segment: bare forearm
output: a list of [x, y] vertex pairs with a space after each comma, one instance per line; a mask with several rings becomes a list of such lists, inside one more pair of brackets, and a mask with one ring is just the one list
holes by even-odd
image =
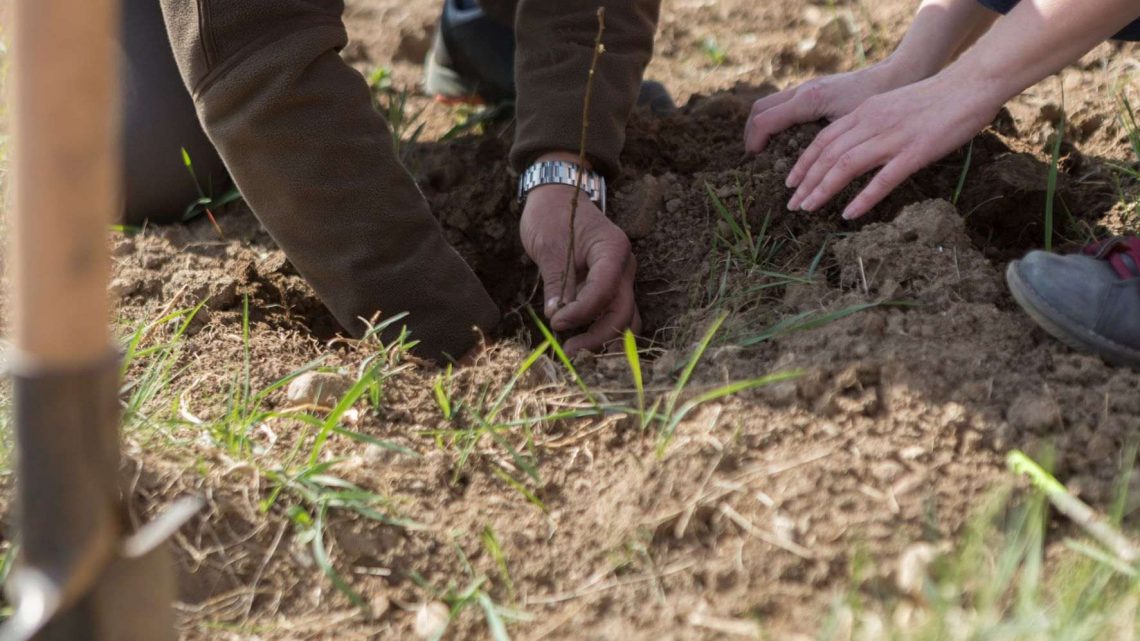
[[898, 84], [906, 84], [927, 78], [940, 71], [966, 46], [993, 24], [996, 14], [983, 7], [975, 0], [924, 0], [906, 34], [896, 50], [887, 61], [905, 81]]
[[1023, 0], [1007, 17], [1001, 20], [958, 60], [945, 70], [948, 75], [978, 83], [996, 100], [1003, 102], [1074, 61], [1123, 28], [1140, 14], [1140, 7], [1135, 0]]

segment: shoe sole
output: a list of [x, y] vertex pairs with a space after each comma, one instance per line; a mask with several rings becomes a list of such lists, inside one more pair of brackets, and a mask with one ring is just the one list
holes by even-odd
[[464, 80], [458, 72], [435, 61], [434, 49], [428, 54], [424, 64], [425, 73], [423, 85], [426, 93], [434, 96], [437, 100], [455, 103], [473, 102], [480, 99], [475, 86]]
[[1136, 369], [1140, 369], [1140, 351], [1128, 347], [1094, 332], [1071, 320], [1063, 313], [1039, 295], [1033, 287], [1022, 278], [1018, 270], [1019, 261], [1012, 261], [1008, 267], [1006, 273], [1006, 280], [1014, 299], [1025, 312], [1040, 326], [1053, 336], [1070, 347], [1081, 352], [1095, 354], [1111, 364], [1127, 366]]

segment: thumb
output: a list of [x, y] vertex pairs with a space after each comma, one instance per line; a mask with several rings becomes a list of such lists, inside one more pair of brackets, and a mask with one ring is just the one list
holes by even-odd
[[567, 261], [568, 248], [564, 248], [562, 252], [547, 252], [537, 260], [544, 288], [543, 307], [544, 314], [549, 320], [562, 307], [576, 298], [577, 288], [576, 270], [572, 261]]

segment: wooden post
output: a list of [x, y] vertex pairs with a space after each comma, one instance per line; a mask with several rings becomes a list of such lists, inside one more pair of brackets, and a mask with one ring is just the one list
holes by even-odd
[[14, 5], [13, 112], [14, 196], [8, 231], [12, 285], [12, 372], [17, 451], [20, 558], [9, 587], [16, 600], [16, 612], [0, 631], [0, 641], [164, 641], [174, 639], [169, 566], [162, 541], [185, 511], [147, 531], [131, 533], [119, 484], [120, 445], [118, 427], [119, 358], [110, 338], [108, 227], [119, 208], [119, 54], [115, 43], [120, 21], [117, 0], [16, 0]]
[[116, 0], [15, 0], [14, 73], [14, 215], [10, 217], [11, 272], [14, 284], [12, 338], [16, 349], [43, 366], [89, 365], [106, 357], [110, 344], [108, 332], [109, 306], [106, 290], [109, 274], [107, 227], [115, 217], [119, 184], [119, 131], [117, 126], [118, 62], [114, 44], [119, 21]]

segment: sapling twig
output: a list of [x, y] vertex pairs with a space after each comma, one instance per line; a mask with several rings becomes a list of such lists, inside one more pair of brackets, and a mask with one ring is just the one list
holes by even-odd
[[593, 54], [585, 91], [578, 162], [579, 167], [574, 191], [572, 196], [569, 220], [569, 241], [566, 259], [566, 266], [561, 278], [559, 306], [565, 305], [568, 301], [567, 290], [568, 276], [575, 267], [575, 236], [576, 214], [584, 177], [585, 158], [589, 124], [589, 112], [591, 101], [594, 78], [600, 56], [604, 53], [604, 46], [602, 40], [605, 29], [605, 7], [599, 7], [597, 11], [598, 25]]

